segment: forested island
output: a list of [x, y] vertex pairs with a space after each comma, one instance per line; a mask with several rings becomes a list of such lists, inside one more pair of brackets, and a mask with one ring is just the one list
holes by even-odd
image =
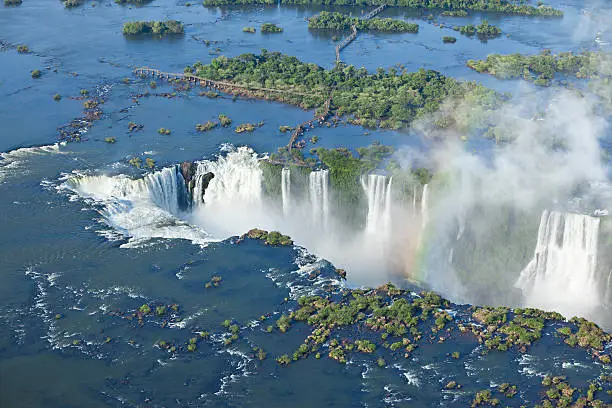
[[[322, 5], [345, 6], [376, 6], [385, 5], [393, 7], [422, 8], [431, 9], [489, 11], [507, 14], [535, 16], [550, 16], [555, 17], [562, 16], [563, 12], [550, 6], [544, 5], [533, 6], [526, 4], [517, 3], [506, 0], [489, 1], [485, 0], [280, 0], [280, 3], [286, 5]], [[256, 4], [273, 5], [277, 3], [275, 0], [204, 0], [203, 5], [208, 6], [237, 5]]]
[[410, 23], [400, 20], [388, 18], [372, 18], [367, 20], [352, 17], [348, 15], [336, 12], [329, 12], [323, 11], [309, 19], [308, 29], [350, 30], [353, 25], [359, 30], [364, 31], [397, 32], [402, 32], [417, 33], [419, 28], [418, 24]]
[[184, 27], [181, 22], [174, 20], [168, 20], [164, 21], [137, 21], [124, 23], [122, 33], [126, 36], [151, 35], [152, 36], [179, 35], [184, 33]]
[[358, 69], [353, 66], [339, 65], [329, 70], [315, 64], [301, 62], [297, 58], [263, 50], [261, 55], [245, 54], [232, 58], [222, 56], [214, 59], [209, 65], [195, 63], [192, 70], [203, 78], [234, 83], [241, 86], [262, 87], [286, 90], [288, 93], [272, 93], [269, 98], [308, 109], [321, 107], [331, 95], [331, 107], [338, 116], [348, 115], [351, 123], [368, 127], [399, 128], [407, 127], [416, 119], [438, 111], [441, 104], [450, 99], [460, 100], [471, 103], [475, 107], [469, 113], [460, 117], [450, 113], [441, 115], [436, 124], [442, 127], [457, 127], [462, 129], [488, 111], [496, 108], [503, 99], [494, 91], [472, 82], [461, 82], [443, 75], [436, 71], [421, 69], [415, 72], [398, 71], [395, 67], [386, 71], [380, 67], [373, 75], [364, 68]]
[[610, 75], [609, 63], [611, 54], [596, 52], [585, 52], [577, 54], [569, 52], [554, 54], [549, 50], [545, 50], [541, 54], [535, 55], [509, 54], [511, 55], [490, 54], [485, 60], [469, 60], [466, 66], [480, 73], [486, 73], [501, 79], [511, 79], [522, 78], [529, 81], [533, 81], [536, 85], [549, 86], [556, 73], [574, 76], [578, 78], [592, 78], [601, 75]]
[[480, 25], [475, 26], [471, 24], [466, 25], [462, 26], [457, 26], [453, 27], [454, 30], [459, 32], [462, 34], [470, 37], [476, 35], [479, 39], [484, 40], [491, 39], [499, 36], [503, 33], [499, 27], [489, 24], [487, 20], [483, 20]]

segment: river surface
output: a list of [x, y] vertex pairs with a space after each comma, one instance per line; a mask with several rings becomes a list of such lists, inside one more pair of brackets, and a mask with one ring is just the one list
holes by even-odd
[[[131, 70], [142, 65], [176, 73], [196, 61], [207, 63], [217, 55], [235, 56], [246, 52], [279, 51], [330, 69], [334, 63], [334, 43], [330, 35], [309, 33], [305, 19], [321, 10], [317, 8], [283, 7], [205, 8], [196, 3], [188, 7], [183, 0], [156, 0], [142, 7], [123, 7], [111, 1], [86, 1], [84, 6], [66, 10], [58, 0], [25, 0], [20, 7], [0, 7], [0, 152], [0, 276], [0, 407], [215, 406], [467, 406], [474, 392], [508, 381], [525, 391], [508, 405], [533, 404], [539, 397], [538, 385], [544, 374], [566, 375], [579, 386], [607, 371], [582, 351], [564, 349], [552, 336], [524, 354], [515, 351], [481, 356], [477, 344], [468, 341], [425, 347], [410, 358], [380, 369], [373, 361], [356, 357], [346, 365], [311, 357], [284, 369], [273, 360], [278, 354], [291, 353], [308, 333], [302, 325], [283, 335], [266, 333], [259, 316], [286, 311], [301, 294], [316, 293], [326, 286], [380, 285], [390, 276], [368, 263], [369, 273], [341, 283], [329, 262], [318, 257], [328, 248], [312, 236], [294, 237], [302, 247], [271, 248], [250, 240], [237, 245], [233, 236], [267, 221], [257, 217], [257, 225], [239, 222], [219, 233], [191, 214], [174, 213], [134, 200], [105, 196], [107, 185], [95, 178], [85, 189], [70, 180], [105, 175], [114, 180], [146, 174], [126, 163], [130, 157], [153, 158], [158, 173], [183, 161], [214, 160], [244, 145], [261, 157], [287, 144], [288, 136], [277, 129], [309, 120], [313, 113], [276, 103], [223, 96], [215, 99], [198, 96], [199, 90], [181, 92], [175, 97], [132, 97], [142, 92], [174, 92], [161, 80], [154, 91]], [[456, 33], [427, 21], [428, 11], [386, 9], [381, 15], [419, 23], [419, 34], [362, 34], [342, 52], [343, 61], [373, 71], [400, 65], [411, 71], [423, 67], [460, 79], [474, 80], [503, 92], [522, 94], [546, 92], [516, 81], [503, 82], [468, 70], [464, 62], [494, 53], [536, 53], [545, 47], [556, 52], [607, 48], [612, 36], [595, 2], [573, 1], [552, 1], [566, 13], [563, 19], [516, 17], [474, 13], [464, 18], [439, 17], [438, 22], [449, 25], [480, 21], [483, 17], [503, 29], [504, 37], [485, 42], [457, 35], [457, 44], [443, 44], [440, 37]], [[433, 142], [416, 132], [371, 130], [342, 125], [309, 131], [320, 138], [318, 146], [358, 148], [376, 142], [426, 153]], [[185, 22], [185, 37], [129, 40], [120, 34], [125, 21], [175, 19]], [[57, 128], [83, 115], [82, 89], [103, 100], [101, 118], [82, 131], [80, 144], [59, 141]], [[162, 327], [154, 318], [140, 326], [124, 316], [146, 303], [180, 305], [172, 323]], [[236, 134], [231, 127], [196, 133], [194, 125], [214, 118], [225, 113], [237, 123], [265, 121], [264, 126], [250, 134]], [[212, 333], [210, 340], [199, 343], [197, 352], [169, 353], [155, 346], [160, 340], [182, 345], [202, 330]], [[221, 322], [231, 318], [240, 325], [240, 340], [224, 347]], [[245, 34], [241, 27], [277, 22], [285, 31], [277, 35]], [[479, 139], [468, 141], [468, 149], [488, 154], [493, 142]], [[467, 386], [460, 392], [440, 391], [451, 378]], [[258, 362], [251, 347], [263, 346], [269, 358]], [[204, 288], [214, 275], [223, 277], [220, 287]], [[458, 363], [446, 355], [457, 349], [465, 356]], [[19, 55], [14, 46], [27, 43], [31, 53]], [[142, 131], [128, 132], [128, 122], [144, 124]], [[307, 279], [314, 270], [322, 270], [321, 279]], [[40, 79], [30, 78], [34, 68], [43, 71]], [[160, 127], [172, 129], [171, 136], [157, 133]], [[355, 16], [369, 10], [349, 9]], [[103, 141], [115, 136], [114, 145]]]

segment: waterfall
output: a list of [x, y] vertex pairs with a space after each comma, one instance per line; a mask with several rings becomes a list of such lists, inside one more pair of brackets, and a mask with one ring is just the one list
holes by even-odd
[[309, 175], [309, 195], [312, 208], [312, 215], [314, 224], [322, 225], [324, 229], [328, 224], [329, 210], [328, 185], [329, 171], [327, 170], [320, 170], [316, 171], [312, 171]]
[[79, 196], [96, 203], [96, 208], [104, 218], [105, 222], [121, 234], [132, 238], [128, 244], [152, 238], [184, 238], [203, 245], [210, 240], [207, 234], [203, 231], [186, 223], [180, 219], [182, 205], [186, 203], [188, 195], [184, 180], [178, 166], [172, 166], [146, 175], [139, 179], [133, 179], [125, 175], [112, 176], [102, 175], [95, 176], [77, 175], [69, 179], [64, 183], [63, 187], [74, 192]]
[[[226, 156], [219, 156], [216, 161], [206, 160], [197, 163], [193, 196], [194, 203], [198, 206], [213, 204], [226, 205], [233, 203], [239, 203], [247, 205], [260, 205], [262, 196], [262, 172], [259, 166], [259, 159], [254, 151], [247, 147], [241, 147], [230, 150]], [[210, 172], [215, 176], [211, 179], [206, 177]]]
[[428, 184], [424, 184], [422, 194], [420, 206], [420, 210], [422, 219], [422, 229], [424, 230], [428, 221]]
[[283, 168], [281, 174], [281, 187], [282, 201], [283, 215], [289, 215], [291, 208], [291, 191], [290, 168]]
[[361, 179], [362, 186], [367, 197], [368, 203], [368, 209], [366, 227], [366, 231], [372, 234], [381, 233], [386, 234], [389, 232], [391, 223], [391, 189], [392, 177], [389, 178], [389, 182], [387, 184], [387, 177], [380, 175], [375, 175], [371, 174]]
[[571, 316], [578, 313], [587, 314], [598, 306], [600, 301], [596, 272], [597, 245], [600, 219], [581, 214], [565, 213], [545, 210], [541, 216], [536, 247], [533, 258], [522, 272], [515, 285], [523, 291], [528, 305], [538, 307], [558, 310]]

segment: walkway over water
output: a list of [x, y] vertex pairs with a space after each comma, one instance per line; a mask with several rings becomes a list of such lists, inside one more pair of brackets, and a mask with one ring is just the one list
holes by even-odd
[[185, 80], [191, 82], [198, 83], [204, 87], [211, 88], [230, 93], [238, 90], [266, 92], [280, 94], [285, 93], [302, 96], [312, 96], [312, 94], [305, 93], [288, 89], [278, 89], [238, 84], [204, 78], [191, 73], [174, 73], [159, 71], [161, 70], [145, 67], [135, 68], [133, 72], [138, 75], [149, 75], [153, 77], [168, 80]]
[[[335, 47], [336, 61], [337, 64], [341, 62], [340, 55], [340, 51], [350, 44], [351, 42], [355, 40], [358, 34], [357, 26], [351, 26], [352, 33], [348, 36], [341, 40]], [[368, 20], [372, 18], [381, 12], [387, 7], [384, 4], [371, 11], [362, 18], [362, 20]]]

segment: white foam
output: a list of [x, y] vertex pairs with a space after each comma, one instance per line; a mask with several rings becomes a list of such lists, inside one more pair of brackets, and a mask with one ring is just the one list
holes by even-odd
[[64, 142], [51, 145], [20, 148], [10, 151], [0, 153], [0, 183], [4, 183], [7, 178], [19, 175], [20, 174], [30, 174], [29, 165], [32, 159], [46, 155], [61, 153], [60, 147], [66, 146]]

